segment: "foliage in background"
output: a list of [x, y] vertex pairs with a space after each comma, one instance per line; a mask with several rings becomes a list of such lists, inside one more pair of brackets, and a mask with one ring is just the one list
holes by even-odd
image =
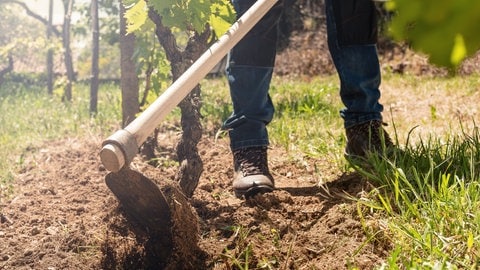
[[[24, 13], [21, 7], [15, 5], [11, 5], [0, 3], [0, 15], [1, 19], [0, 28], [0, 60], [2, 60], [2, 64], [8, 62], [4, 60], [8, 54], [13, 55], [14, 65], [15, 68], [22, 68], [20, 63], [23, 62], [26, 64], [23, 68], [28, 68], [30, 72], [38, 72], [45, 69], [37, 66], [39, 62], [44, 63], [47, 50], [52, 47], [57, 49], [62, 46], [57, 40], [54, 42], [47, 42], [45, 34], [45, 27], [34, 20], [27, 16], [19, 16]], [[17, 61], [21, 58], [23, 61]]]
[[474, 54], [480, 49], [480, 36], [478, 33], [478, 25], [480, 25], [480, 1], [476, 0], [392, 0], [387, 3], [387, 7], [395, 12], [390, 25], [390, 31], [396, 40], [405, 40], [409, 42], [414, 49], [427, 54], [432, 63], [452, 69], [456, 68], [465, 58]]

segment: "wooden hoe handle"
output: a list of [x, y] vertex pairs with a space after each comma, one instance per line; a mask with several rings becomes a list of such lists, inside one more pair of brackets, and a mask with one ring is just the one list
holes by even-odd
[[130, 163], [138, 152], [138, 148], [144, 143], [147, 138], [167, 115], [177, 106], [208, 73], [250, 30], [273, 6], [279, 0], [259, 0], [231, 26], [227, 32], [204, 53], [160, 96], [138, 117], [123, 129], [118, 131], [106, 139], [103, 143], [103, 147], [100, 153], [101, 160], [106, 169], [113, 172], [117, 172], [122, 168]]

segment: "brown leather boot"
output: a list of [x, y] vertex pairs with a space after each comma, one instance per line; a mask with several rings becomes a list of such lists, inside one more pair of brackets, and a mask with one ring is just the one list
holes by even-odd
[[267, 155], [267, 147], [250, 147], [236, 150], [233, 151], [235, 175], [233, 182], [233, 187], [235, 195], [239, 198], [243, 197], [248, 198], [260, 193], [272, 192], [274, 188], [274, 180], [269, 171]]
[[346, 129], [347, 144], [346, 146], [345, 153], [347, 157], [366, 157], [367, 153], [370, 152], [382, 154], [391, 150], [395, 148], [395, 147], [390, 137], [386, 131], [382, 127], [383, 123], [378, 120], [374, 120], [351, 127]]

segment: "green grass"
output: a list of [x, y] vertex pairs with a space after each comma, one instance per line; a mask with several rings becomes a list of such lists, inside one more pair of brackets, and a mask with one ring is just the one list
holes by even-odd
[[[343, 158], [345, 140], [342, 121], [338, 112], [343, 106], [338, 95], [338, 81], [335, 77], [315, 78], [308, 82], [284, 78], [274, 78], [271, 95], [276, 107], [275, 119], [268, 128], [272, 144], [286, 149], [289, 156], [304, 156], [310, 158], [327, 158], [338, 165], [339, 171], [355, 169], [364, 177], [369, 179], [376, 187], [367, 195], [358, 199], [358, 213], [371, 242], [388, 246], [391, 251], [381, 269], [478, 269], [480, 265], [480, 135], [476, 126], [429, 136], [425, 138], [411, 138], [415, 133], [408, 130], [394, 130], [399, 133], [409, 135], [406, 141], [400, 141], [403, 150], [390, 159], [371, 157], [368, 161], [369, 166], [354, 164], [349, 168]], [[80, 136], [108, 136], [120, 126], [120, 92], [117, 85], [105, 85], [101, 87], [99, 98], [99, 114], [94, 118], [90, 117], [88, 110], [88, 85], [75, 85], [74, 100], [68, 104], [62, 103], [59, 96], [47, 96], [43, 88], [4, 85], [0, 89], [0, 187], [2, 199], [22, 162], [22, 154], [29, 149], [41, 145], [43, 141]], [[447, 90], [440, 93], [470, 96], [475, 94], [478, 89], [478, 76], [434, 79], [403, 76], [387, 74], [382, 83], [397, 88], [414, 89], [418, 93], [432, 91], [439, 85]], [[215, 134], [231, 111], [230, 99], [225, 78], [204, 80], [202, 84], [204, 126], [207, 132]], [[241, 250], [225, 250], [224, 256], [240, 269], [247, 264], [251, 247], [243, 240], [249, 231], [238, 231]], [[396, 127], [415, 127], [415, 117], [405, 120], [394, 116]], [[431, 105], [430, 110], [431, 121], [442, 121], [441, 112]], [[175, 110], [165, 121], [178, 121], [179, 110]]]
[[360, 173], [379, 187], [371, 192], [369, 197], [359, 200], [359, 204], [366, 207], [367, 212], [373, 209], [386, 224], [386, 228], [367, 229], [373, 234], [389, 235], [388, 239], [393, 245], [393, 251], [382, 269], [478, 269], [480, 264], [480, 135], [478, 128], [444, 139], [431, 137], [414, 145], [406, 145], [403, 151], [396, 153], [393, 158], [385, 159], [372, 156], [369, 160], [370, 166], [353, 165]]
[[338, 93], [338, 87], [334, 78], [319, 78], [309, 82], [285, 81], [272, 88], [272, 98], [276, 105], [276, 117], [270, 128], [273, 143], [285, 146], [287, 150], [296, 150], [301, 152], [310, 157], [314, 158], [333, 153], [337, 153], [340, 146], [344, 144], [343, 129], [343, 125], [339, 116], [339, 111], [342, 107]]
[[32, 86], [26, 87], [19, 84], [5, 84], [0, 89], [0, 146], [0, 191], [2, 197], [10, 191], [10, 185], [15, 173], [22, 164], [24, 152], [37, 147], [45, 141], [59, 139], [68, 137], [97, 136], [114, 131], [118, 126], [120, 115], [120, 92], [118, 87], [113, 85], [103, 85], [99, 91], [99, 101], [98, 105], [99, 111], [96, 117], [90, 117], [89, 109], [89, 87], [85, 85], [75, 85], [74, 98], [71, 103], [63, 103], [58, 95], [47, 95], [44, 88]]

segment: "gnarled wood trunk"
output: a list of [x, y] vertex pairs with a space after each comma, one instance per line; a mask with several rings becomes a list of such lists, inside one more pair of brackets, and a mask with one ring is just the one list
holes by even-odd
[[[202, 128], [200, 120], [201, 96], [201, 90], [198, 84], [184, 99], [179, 105], [181, 111], [181, 115], [182, 136], [176, 147], [178, 160], [180, 165], [176, 178], [186, 196], [191, 197], [198, 184], [199, 179], [203, 170], [203, 163], [199, 155], [197, 146], [202, 136]], [[186, 47], [182, 52], [178, 47], [174, 36], [169, 28], [165, 27], [162, 23], [161, 17], [153, 9], [149, 9], [149, 16], [156, 26], [156, 35], [160, 43], [164, 49], [168, 60], [170, 61], [172, 74], [174, 80], [181, 76], [196, 59], [206, 50], [210, 33], [208, 28], [201, 34], [196, 33], [189, 40]]]

